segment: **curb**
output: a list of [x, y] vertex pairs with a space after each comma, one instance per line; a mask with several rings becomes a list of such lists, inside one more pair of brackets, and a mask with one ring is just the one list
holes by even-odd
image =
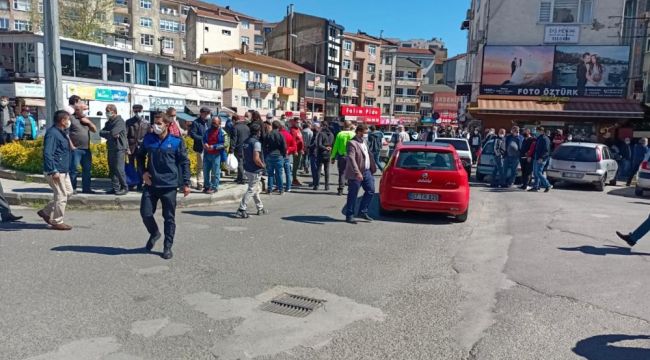
[[[89, 195], [79, 194], [70, 196], [67, 204], [69, 208], [74, 209], [105, 210], [132, 210], [139, 209], [141, 200], [140, 196], [126, 196], [122, 197], [106, 195]], [[186, 197], [181, 194], [177, 196], [177, 207], [181, 208], [202, 207], [238, 202], [246, 191], [246, 186], [240, 185], [235, 187], [221, 190], [217, 193], [210, 196], [199, 193], [193, 193]], [[40, 206], [52, 200], [52, 193], [42, 193], [37, 194], [31, 193], [18, 193], [13, 192], [4, 194], [10, 205], [35, 206]]]

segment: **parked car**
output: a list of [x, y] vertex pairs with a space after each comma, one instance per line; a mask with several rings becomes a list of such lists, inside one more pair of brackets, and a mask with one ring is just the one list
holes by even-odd
[[[495, 164], [494, 151], [494, 140], [491, 140], [484, 144], [481, 150], [479, 150], [476, 172], [476, 180], [480, 182], [484, 181], [486, 176], [492, 176], [494, 169]], [[515, 182], [516, 183], [520, 182], [521, 176], [521, 167], [518, 163], [517, 168], [517, 174]]]
[[595, 185], [597, 190], [604, 191], [605, 184], [615, 185], [618, 167], [617, 163], [612, 157], [610, 150], [606, 145], [593, 143], [565, 143], [556, 148], [553, 153], [546, 173], [547, 177], [552, 184], [559, 181], [563, 181], [573, 183], [590, 183]]
[[438, 144], [410, 142], [398, 146], [392, 160], [385, 169], [380, 184], [380, 211], [383, 216], [395, 211], [412, 211], [448, 214], [455, 217], [457, 222], [465, 222], [468, 217], [470, 191], [468, 177], [457, 151], [449, 144]]
[[646, 155], [638, 171], [637, 178], [637, 184], [635, 188], [635, 196], [643, 196], [645, 191], [650, 190], [650, 165], [649, 163], [650, 159], [650, 155]]
[[471, 176], [472, 166], [472, 152], [467, 139], [461, 138], [436, 138], [433, 142], [433, 144], [440, 143], [453, 145], [457, 152], [463, 164], [464, 169], [467, 171], [468, 176]]

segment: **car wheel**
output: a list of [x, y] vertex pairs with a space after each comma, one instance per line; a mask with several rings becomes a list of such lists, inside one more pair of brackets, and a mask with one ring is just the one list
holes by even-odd
[[394, 212], [384, 209], [380, 204], [379, 208], [379, 212], [380, 216], [384, 217], [388, 217], [392, 215], [393, 213]]
[[615, 177], [614, 179], [610, 180], [609, 183], [610, 186], [615, 186], [617, 185], [617, 181]]
[[476, 179], [479, 183], [480, 182], [484, 181], [485, 175], [478, 172], [476, 174]]
[[641, 197], [644, 195], [644, 191], [643, 188], [641, 188], [637, 186], [636, 188], [635, 186], [635, 192], [634, 192], [636, 196]]
[[465, 212], [459, 215], [455, 216], [455, 222], [459, 223], [463, 223], [467, 221], [468, 217], [468, 213], [469, 209], [468, 208]]
[[600, 181], [595, 184], [596, 186], [596, 190], [599, 191], [603, 191], [605, 190], [606, 182], [606, 174]]

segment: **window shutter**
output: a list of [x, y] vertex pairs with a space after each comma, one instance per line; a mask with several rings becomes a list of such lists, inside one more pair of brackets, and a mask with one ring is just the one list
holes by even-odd
[[539, 22], [542, 23], [547, 23], [551, 22], [552, 14], [552, 2], [550, 1], [543, 1], [540, 3]]

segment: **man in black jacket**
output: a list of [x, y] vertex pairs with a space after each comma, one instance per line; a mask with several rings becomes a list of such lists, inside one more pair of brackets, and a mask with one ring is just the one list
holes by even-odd
[[236, 115], [233, 115], [233, 120], [235, 124], [232, 131], [231, 148], [230, 152], [234, 154], [238, 161], [238, 165], [236, 181], [237, 184], [245, 184], [244, 177], [244, 145], [249, 138], [251, 133], [250, 129], [245, 118], [240, 118]]
[[[136, 169], [138, 168], [136, 162], [137, 158], [137, 154], [141, 146], [145, 135], [151, 131], [151, 127], [149, 121], [142, 116], [143, 106], [137, 104], [132, 107], [134, 116], [126, 121], [128, 148], [128, 158], [129, 164], [132, 164]], [[142, 173], [138, 172], [139, 180], [137, 187], [138, 192], [142, 190]]]
[[536, 139], [531, 135], [531, 129], [523, 129], [524, 136], [524, 140], [521, 147], [520, 154], [520, 163], [522, 174], [522, 185], [520, 188], [523, 190], [527, 190], [531, 179], [532, 169], [533, 167], [532, 158], [528, 156], [528, 152], [529, 153]]
[[272, 122], [272, 130], [268, 135], [265, 141], [262, 143], [265, 163], [267, 168], [268, 180], [267, 193], [270, 195], [274, 188], [274, 184], [278, 189], [281, 196], [283, 193], [283, 182], [284, 160], [287, 155], [287, 147], [285, 139], [281, 133], [279, 132], [283, 125], [280, 121], [277, 120]]
[[535, 148], [535, 153], [533, 167], [533, 173], [534, 177], [533, 188], [528, 191], [536, 192], [540, 190], [540, 186], [545, 188], [545, 193], [551, 190], [551, 186], [544, 174], [544, 170], [548, 165], [551, 153], [551, 140], [545, 132], [544, 128], [540, 126], [536, 129], [539, 135], [536, 141]]
[[[325, 190], [329, 192], [330, 168], [330, 161], [333, 145], [335, 140], [335, 136], [330, 127], [329, 122], [323, 121], [321, 125], [322, 128], [316, 140], [317, 144], [317, 166], [318, 170], [316, 171], [318, 178], [317, 185], [320, 185], [320, 169], [323, 168], [325, 184]], [[315, 190], [317, 190], [316, 186]]]
[[203, 190], [203, 183], [202, 185], [203, 178], [203, 138], [206, 132], [209, 127], [209, 123], [211, 111], [208, 107], [202, 107], [200, 110], [200, 116], [191, 124], [189, 131], [189, 135], [193, 140], [193, 149], [196, 154], [197, 166], [197, 190]]
[[494, 148], [493, 152], [495, 161], [494, 170], [493, 168], [491, 187], [500, 187], [505, 186], [505, 180], [504, 158], [506, 154], [506, 146], [505, 139], [506, 129], [499, 129], [498, 135], [495, 139], [493, 144]]
[[117, 107], [113, 104], [106, 105], [106, 115], [108, 120], [103, 128], [100, 132], [100, 136], [106, 139], [107, 146], [109, 174], [112, 184], [112, 189], [106, 193], [122, 196], [128, 193], [128, 188], [126, 180], [125, 169], [126, 154], [128, 147], [128, 141], [126, 135], [126, 125], [124, 120], [117, 113]]

